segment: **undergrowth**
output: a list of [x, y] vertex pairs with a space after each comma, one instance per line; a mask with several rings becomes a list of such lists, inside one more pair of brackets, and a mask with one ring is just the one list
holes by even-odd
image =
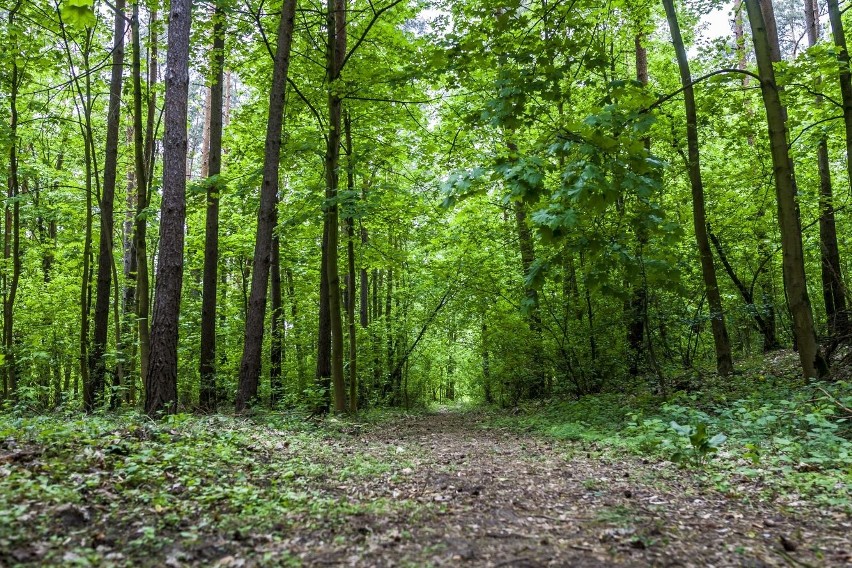
[[708, 379], [701, 390], [678, 392], [666, 399], [651, 396], [610, 393], [583, 397], [576, 400], [522, 408], [516, 416], [496, 416], [493, 424], [538, 432], [559, 439], [583, 443], [613, 454], [626, 452], [649, 459], [670, 461], [703, 471], [722, 489], [734, 493], [746, 482], [760, 487], [767, 497], [785, 499], [792, 504], [801, 499], [852, 510], [852, 414], [852, 382], [808, 382], [755, 371], [738, 377]]
[[[20, 563], [84, 565], [126, 565], [129, 559], [166, 555], [174, 542], [197, 557], [226, 555], [222, 542], [246, 541], [277, 551], [270, 558], [258, 557], [259, 563], [289, 564], [286, 548], [268, 544], [291, 525], [322, 526], [353, 514], [376, 513], [405, 506], [378, 498], [368, 503], [350, 500], [342, 486], [409, 466], [391, 450], [377, 457], [344, 455], [345, 440], [351, 437], [352, 422], [331, 419], [318, 423], [298, 414], [257, 414], [251, 420], [231, 417], [179, 415], [155, 422], [134, 413], [82, 416], [70, 409], [66, 412], [43, 416], [15, 412], [0, 414], [0, 565], [16, 565]], [[264, 542], [252, 540], [262, 534]]]

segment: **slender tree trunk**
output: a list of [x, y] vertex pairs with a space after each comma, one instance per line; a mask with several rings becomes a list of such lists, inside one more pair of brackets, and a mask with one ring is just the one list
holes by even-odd
[[[156, 105], [157, 59], [157, 38], [154, 32], [149, 39], [150, 46], [147, 111], [146, 124], [144, 130], [142, 119], [141, 46], [139, 30], [139, 1], [135, 0], [133, 5], [132, 32], [132, 58], [134, 134], [134, 164], [137, 188], [136, 211], [133, 238], [133, 247], [135, 251], [135, 303], [139, 349], [139, 373], [144, 385], [147, 380], [150, 358], [150, 320], [149, 299], [150, 293], [147, 248], [147, 214], [154, 158], [154, 137]], [[155, 9], [150, 15], [149, 30], [154, 29], [157, 19], [157, 13]]]
[[[10, 116], [9, 134], [11, 139], [9, 154], [9, 163], [7, 201], [5, 207], [4, 255], [5, 265], [3, 273], [3, 342], [5, 358], [4, 389], [4, 398], [17, 392], [17, 373], [14, 340], [14, 327], [13, 323], [14, 307], [21, 269], [20, 246], [20, 205], [17, 199], [19, 192], [18, 151], [18, 115], [17, 100], [20, 78], [20, 74], [16, 58], [12, 57], [12, 65], [9, 96]], [[8, 15], [9, 27], [13, 28], [20, 5], [18, 1]], [[11, 278], [7, 275], [11, 263], [12, 271]], [[17, 46], [16, 38], [12, 43]], [[15, 201], [10, 207], [9, 201]]]
[[770, 57], [773, 62], [779, 62], [783, 59], [780, 48], [780, 44], [773, 4], [772, 0], [758, 0], [759, 5], [764, 17], [764, 22], [767, 36], [769, 43], [769, 51]]
[[299, 387], [298, 392], [302, 392], [306, 386], [306, 375], [304, 363], [303, 341], [303, 337], [299, 327], [298, 318], [298, 307], [292, 270], [288, 268], [285, 272], [288, 299], [291, 306], [291, 321], [293, 328], [292, 332], [296, 361]]
[[[203, 127], [201, 147], [201, 170], [200, 175], [203, 180], [211, 176], [209, 169], [210, 163], [211, 139], [211, 123], [213, 111], [212, 91], [213, 85], [209, 87], [205, 87], [205, 113]], [[216, 16], [214, 12], [214, 28], [217, 22]], [[216, 30], [214, 29], [214, 43], [216, 40]], [[213, 57], [216, 58], [215, 45], [214, 47]], [[214, 66], [214, 73], [216, 72]]]
[[[625, 310], [627, 317], [627, 337], [631, 355], [629, 368], [630, 376], [638, 376], [641, 362], [644, 357], [644, 341], [645, 333], [644, 324], [647, 307], [647, 291], [645, 286], [634, 284], [630, 299], [626, 301]], [[635, 61], [637, 81], [643, 86], [647, 86], [649, 81], [648, 62], [647, 50], [643, 44], [644, 36], [638, 33], [634, 39]], [[636, 235], [636, 243], [638, 255], [641, 255], [647, 239], [638, 229]], [[646, 148], [650, 148], [650, 139], [645, 139]]]
[[273, 237], [271, 255], [271, 321], [270, 370], [271, 403], [273, 407], [283, 399], [282, 365], [283, 359], [283, 343], [285, 334], [282, 301], [280, 246], [279, 237], [276, 233]]
[[324, 213], [324, 220], [323, 235], [321, 243], [321, 256], [318, 325], [316, 377], [317, 386], [325, 393], [320, 410], [327, 413], [330, 407], [331, 385], [331, 316], [329, 306], [330, 299], [329, 294], [328, 273], [326, 269], [328, 262], [328, 249], [329, 245], [328, 232], [328, 218]]
[[852, 71], [850, 71], [850, 58], [841, 17], [838, 0], [828, 0], [828, 8], [829, 18], [832, 34], [837, 51], [838, 70], [838, 78], [841, 94], [845, 127], [845, 137], [847, 160], [847, 174], [850, 186], [852, 190]]
[[100, 202], [100, 227], [96, 295], [94, 315], [94, 334], [89, 364], [89, 383], [84, 385], [84, 407], [87, 412], [93, 411], [104, 395], [106, 366], [105, 354], [107, 349], [112, 267], [114, 263], [113, 253], [114, 241], [114, 201], [117, 178], [118, 150], [124, 57], [125, 16], [124, 12], [125, 0], [116, 0], [114, 19], [114, 39], [112, 55], [112, 69], [107, 121], [106, 146], [102, 192]]
[[760, 332], [764, 338], [764, 348], [766, 351], [779, 349], [775, 335], [774, 325], [770, 325], [757, 308], [755, 304], [752, 292], [739, 278], [730, 262], [719, 238], [713, 233], [708, 223], [708, 235], [726, 272], [735, 286], [739, 291], [750, 311]]
[[710, 243], [708, 238], [703, 185], [700, 167], [699, 145], [696, 108], [691, 76], [686, 52], [681, 35], [673, 0], [663, 0], [673, 41], [677, 56], [684, 93], [687, 123], [688, 167], [692, 190], [694, 227], [701, 261], [702, 273], [710, 311], [716, 356], [716, 367], [719, 374], [725, 377], [733, 372], [733, 366], [730, 342], [726, 326]]
[[[127, 393], [126, 401], [130, 404], [135, 404], [136, 398], [136, 381], [134, 375], [135, 371], [136, 345], [135, 307], [136, 293], [135, 281], [137, 269], [135, 242], [134, 243], [135, 209], [139, 189], [136, 178], [135, 167], [128, 169], [127, 175], [126, 208], [123, 230], [124, 236], [123, 248], [124, 252], [123, 272], [124, 278], [122, 326], [123, 326], [122, 337], [123, 342], [120, 349], [126, 359]], [[131, 125], [126, 131], [127, 145], [134, 147], [134, 129]]]
[[209, 179], [206, 195], [206, 216], [201, 325], [200, 368], [200, 407], [207, 411], [214, 411], [217, 405], [216, 390], [216, 341], [217, 295], [219, 251], [219, 210], [220, 194], [223, 184], [217, 179], [221, 172], [222, 150], [224, 83], [226, 16], [223, 1], [218, 0], [214, 11], [213, 48], [212, 61], [213, 69], [213, 79], [210, 89], [207, 158], [202, 166], [206, 177], [215, 178], [215, 182]]
[[[848, 315], [846, 311], [845, 287], [842, 278], [835, 217], [833, 192], [827, 138], [823, 137], [820, 141], [817, 150], [820, 186], [819, 217], [820, 237], [822, 286], [829, 334], [835, 341], [848, 338], [850, 332]], [[819, 6], [817, 0], [805, 0], [805, 12], [808, 41], [810, 48], [817, 44], [819, 33]], [[818, 97], [816, 101], [817, 106], [822, 104], [822, 98]]]
[[797, 201], [797, 190], [792, 161], [789, 154], [787, 139], [788, 135], [784, 108], [781, 102], [772, 64], [766, 27], [758, 0], [745, 0], [752, 32], [767, 120], [775, 179], [779, 226], [781, 235], [785, 287], [793, 320], [794, 335], [798, 346], [803, 373], [807, 377], [818, 377], [827, 373], [827, 365], [819, 349], [814, 328], [812, 312], [806, 284], [800, 219]]
[[[346, 216], [347, 240], [347, 261], [349, 278], [347, 289], [347, 313], [349, 341], [349, 408], [350, 414], [356, 414], [358, 409], [357, 382], [357, 341], [355, 311], [356, 290], [355, 251], [354, 243], [355, 237], [354, 219], [351, 210]], [[355, 190], [353, 145], [351, 127], [351, 119], [347, 111], [345, 119], [345, 136], [347, 163], [347, 190], [351, 196]]]
[[[761, 328], [763, 335], [763, 349], [764, 353], [780, 349], [781, 345], [777, 340], [772, 281], [767, 270], [758, 276], [762, 292], [761, 303], [752, 305], [765, 325]], [[736, 50], [738, 57], [737, 69], [745, 71], [748, 66], [746, 48], [744, 8], [741, 0], [735, 0], [733, 9], [734, 13], [734, 31]], [[758, 221], [756, 238], [758, 245], [758, 261], [762, 263], [764, 259], [768, 259], [773, 253], [766, 248], [766, 235], [762, 226]], [[780, 48], [777, 43], [777, 35], [774, 49], [770, 44], [770, 50], [777, 59], [773, 61], [780, 61]], [[742, 79], [742, 85], [744, 89], [749, 87], [751, 79], [749, 75], [743, 74]], [[765, 209], [762, 203], [755, 217], [761, 219], [765, 214]], [[752, 117], [754, 112], [747, 102], [745, 110], [748, 117]], [[754, 147], [755, 141], [753, 136], [749, 134], [747, 142], [750, 147]], [[753, 298], [751, 290], [747, 296]]]
[[263, 336], [274, 226], [276, 222], [281, 141], [285, 103], [285, 93], [294, 25], [296, 0], [285, 0], [277, 33], [277, 47], [274, 63], [265, 146], [263, 177], [258, 215], [257, 235], [254, 256], [251, 291], [246, 322], [244, 347], [239, 376], [239, 385], [235, 406], [238, 413], [244, 410], [257, 398], [261, 361]]
[[346, 412], [346, 397], [343, 362], [344, 356], [344, 343], [341, 310], [341, 298], [338, 256], [339, 230], [339, 208], [336, 202], [339, 183], [339, 160], [341, 136], [341, 121], [342, 99], [335, 89], [336, 82], [339, 78], [346, 51], [346, 9], [345, 0], [328, 0], [328, 40], [329, 128], [325, 161], [326, 189], [326, 205], [325, 212], [328, 228], [328, 243], [326, 271], [328, 276], [329, 309], [331, 320], [331, 371], [335, 412]]
[[152, 417], [164, 412], [170, 414], [177, 411], [178, 330], [183, 274], [184, 231], [186, 208], [185, 195], [187, 167], [187, 125], [189, 69], [189, 50], [192, 4], [190, 0], [172, 0], [170, 5], [165, 94], [163, 174], [163, 188], [160, 231], [160, 240], [155, 287], [156, 292], [151, 330], [151, 344], [150, 363], [145, 387], [146, 393], [145, 412]]
[[100, 193], [91, 117], [93, 100], [91, 84], [90, 57], [93, 29], [88, 29], [81, 49], [83, 62], [83, 70], [85, 74], [85, 89], [80, 83], [80, 77], [76, 72], [76, 68], [71, 51], [65, 25], [57, 4], [57, 13], [60, 23], [60, 31], [74, 89], [78, 99], [76, 103], [80, 130], [84, 143], [86, 208], [83, 253], [83, 262], [80, 286], [80, 321], [78, 363], [80, 372], [79, 377], [75, 377], [74, 394], [78, 394], [79, 380], [85, 385], [89, 384], [88, 362], [91, 297], [92, 257], [93, 194]]

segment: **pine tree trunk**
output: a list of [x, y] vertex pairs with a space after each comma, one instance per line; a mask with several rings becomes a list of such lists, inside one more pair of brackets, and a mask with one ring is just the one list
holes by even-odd
[[265, 145], [264, 164], [253, 266], [251, 290], [248, 306], [243, 353], [239, 374], [239, 384], [235, 405], [237, 412], [245, 410], [257, 397], [261, 366], [262, 347], [273, 236], [275, 226], [278, 195], [281, 139], [285, 106], [285, 95], [294, 25], [296, 0], [285, 0], [277, 33], [277, 47], [274, 62]]
[[331, 371], [335, 412], [346, 412], [346, 396], [343, 364], [344, 354], [344, 343], [341, 310], [341, 297], [338, 256], [339, 232], [339, 208], [336, 202], [339, 183], [339, 156], [340, 152], [342, 99], [335, 89], [335, 83], [339, 78], [346, 50], [346, 9], [344, 0], [328, 0], [328, 40], [329, 128], [325, 161], [326, 189], [326, 214], [328, 229], [328, 243], [326, 271], [328, 275], [328, 286], [331, 340]]
[[145, 411], [151, 418], [163, 413], [171, 414], [177, 412], [178, 330], [183, 274], [184, 231], [186, 208], [185, 196], [187, 167], [187, 126], [189, 69], [189, 50], [192, 2], [188, 0], [172, 0], [170, 6], [165, 90], [163, 174], [163, 187], [160, 232], [155, 288], [155, 299], [150, 339], [151, 343], [150, 362], [145, 388]]
[[773, 163], [783, 259], [783, 273], [788, 300], [793, 319], [794, 335], [798, 346], [803, 374], [808, 378], [821, 376], [827, 373], [827, 366], [817, 343], [810, 302], [806, 286], [800, 218], [797, 202], [797, 191], [792, 162], [788, 150], [788, 134], [784, 108], [781, 102], [772, 64], [766, 27], [758, 0], [745, 0], [751, 27], [767, 121]]
[[[200, 407], [207, 411], [214, 411], [217, 405], [216, 384], [216, 333], [219, 248], [219, 206], [222, 184], [217, 178], [214, 183], [208, 182], [206, 194], [206, 215], [201, 324], [200, 367]], [[216, 4], [214, 13], [213, 46], [212, 62], [213, 68], [213, 80], [210, 88], [208, 134], [208, 146], [206, 150], [206, 159], [202, 166], [205, 177], [216, 178], [221, 174], [222, 150], [224, 83], [226, 16], [224, 3], [220, 0]]]

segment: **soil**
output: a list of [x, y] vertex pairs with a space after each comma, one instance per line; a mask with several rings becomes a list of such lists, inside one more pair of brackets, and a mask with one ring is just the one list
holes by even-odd
[[[352, 507], [327, 517], [309, 515], [293, 517], [270, 534], [212, 533], [190, 546], [175, 533], [166, 547], [143, 558], [131, 558], [122, 553], [121, 538], [104, 546], [104, 565], [196, 566], [445, 566], [498, 567], [577, 566], [852, 566], [852, 520], [846, 510], [818, 508], [787, 496], [767, 500], [758, 483], [745, 481], [723, 494], [701, 472], [680, 470], [668, 463], [650, 463], [634, 457], [616, 457], [595, 448], [487, 426], [483, 415], [442, 412], [365, 426], [341, 423], [340, 432], [323, 442], [334, 446], [324, 457], [339, 468], [360, 460], [387, 465], [370, 474], [345, 478], [345, 482], [326, 474], [310, 481], [311, 488], [319, 497], [338, 497]], [[102, 538], [86, 507], [64, 507], [53, 516], [71, 534]], [[39, 564], [39, 558], [55, 557], [29, 546], [0, 552], [0, 565]], [[277, 451], [298, 453], [298, 448], [278, 446]], [[70, 564], [81, 559], [76, 555], [61, 557]], [[385, 502], [391, 506], [370, 507]]]
[[353, 452], [365, 452], [382, 444], [396, 446], [398, 452], [415, 456], [413, 468], [372, 479], [367, 487], [344, 487], [358, 499], [388, 498], [430, 505], [413, 508], [411, 515], [359, 516], [287, 542], [287, 546], [306, 564], [336, 566], [452, 566], [527, 567], [550, 566], [601, 567], [619, 564], [634, 566], [852, 566], [852, 521], [847, 514], [761, 502], [753, 495], [728, 496], [706, 486], [694, 475], [665, 464], [653, 464], [630, 458], [617, 460], [596, 458], [580, 446], [507, 431], [483, 428], [475, 415], [444, 412], [387, 424], [353, 439]]

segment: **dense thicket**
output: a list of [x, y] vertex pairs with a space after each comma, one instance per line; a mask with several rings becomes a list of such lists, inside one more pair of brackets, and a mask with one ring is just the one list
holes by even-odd
[[[736, 361], [784, 347], [798, 349], [804, 377], [823, 377], [844, 357], [850, 336], [847, 290], [852, 92], [842, 3], [808, 0], [748, 0], [732, 2], [545, 0], [308, 1], [4, 0], [0, 4], [0, 178], [4, 180], [2, 396], [7, 403], [47, 408], [66, 403], [91, 409], [143, 403], [148, 413], [268, 404], [354, 412], [359, 407], [467, 399], [510, 405], [529, 398], [565, 397], [608, 390], [641, 389], [663, 394], [690, 386], [696, 371], [735, 372]], [[719, 7], [730, 12], [731, 33], [713, 41], [698, 40], [701, 16]]]

